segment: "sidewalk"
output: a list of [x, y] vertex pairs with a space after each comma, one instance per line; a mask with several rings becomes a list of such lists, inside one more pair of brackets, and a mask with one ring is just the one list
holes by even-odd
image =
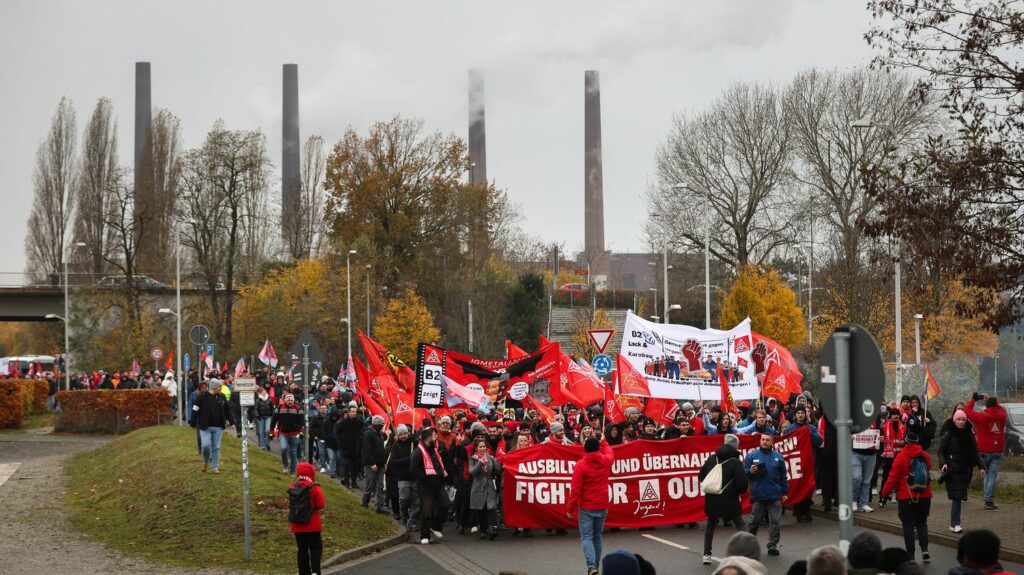
[[[1024, 505], [999, 501], [997, 488], [996, 502], [1000, 509], [988, 511], [984, 510], [984, 501], [980, 498], [972, 497], [962, 505], [962, 525], [965, 531], [975, 528], [984, 528], [992, 530], [1000, 537], [1002, 544], [1001, 559], [1019, 563], [1024, 562]], [[928, 522], [930, 542], [956, 548], [960, 535], [949, 531], [949, 518], [951, 503], [942, 489], [935, 490]], [[862, 527], [902, 535], [902, 526], [897, 513], [897, 506], [894, 501], [885, 508], [878, 508], [876, 496], [871, 503], [875, 510], [871, 513], [858, 512], [854, 514], [855, 524]], [[837, 511], [826, 514], [819, 509], [813, 509], [813, 514], [838, 520]]]

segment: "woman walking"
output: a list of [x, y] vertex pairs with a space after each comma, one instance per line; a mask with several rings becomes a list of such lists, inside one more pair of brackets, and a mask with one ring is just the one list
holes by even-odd
[[470, 493], [470, 509], [475, 512], [481, 539], [495, 539], [497, 535], [495, 528], [498, 503], [497, 481], [500, 477], [503, 468], [494, 456], [490, 454], [486, 441], [482, 438], [478, 438], [474, 444], [474, 453], [469, 462], [469, 471], [472, 482]]
[[270, 451], [270, 423], [275, 410], [275, 406], [272, 398], [269, 392], [270, 383], [268, 381], [264, 386], [260, 388], [256, 396], [254, 410], [256, 431], [260, 448], [266, 450]]
[[955, 533], [961, 533], [961, 510], [962, 502], [967, 500], [968, 486], [972, 479], [974, 467], [979, 467], [983, 478], [986, 472], [978, 450], [976, 437], [964, 411], [958, 409], [951, 419], [944, 422], [940, 431], [940, 439], [938, 455], [942, 473], [938, 483], [945, 483], [948, 498], [951, 500], [950, 525], [949, 529]]

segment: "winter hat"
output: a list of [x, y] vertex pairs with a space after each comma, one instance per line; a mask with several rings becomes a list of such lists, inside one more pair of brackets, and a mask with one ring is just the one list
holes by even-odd
[[219, 391], [223, 384], [222, 380], [211, 378], [209, 381], [209, 389], [214, 392]]
[[348, 406], [349, 407], [358, 407], [358, 405], [356, 401], [349, 401]]
[[396, 429], [396, 433], [399, 434], [410, 431], [409, 430], [409, 429], [406, 425], [402, 424], [399, 424]]
[[640, 570], [639, 563], [636, 558], [631, 552], [621, 549], [617, 550], [605, 556], [602, 561], [602, 567], [601, 572], [607, 575], [640, 575]]
[[736, 435], [732, 434], [726, 434], [724, 440], [724, 445], [728, 445], [738, 449], [739, 446], [739, 439]]
[[486, 433], [486, 428], [480, 421], [476, 421], [471, 424], [470, 430], [471, 434], [482, 433]]
[[718, 565], [717, 569], [715, 570], [714, 575], [720, 574], [728, 567], [733, 567], [748, 575], [768, 575], [768, 570], [763, 564], [756, 560], [751, 559], [747, 557], [737, 556], [725, 557]]
[[451, 425], [452, 421], [451, 417], [447, 416], [442, 416], [439, 421], [439, 423], [447, 423]]
[[748, 532], [741, 531], [734, 534], [730, 539], [726, 548], [726, 556], [741, 556], [756, 560], [760, 560], [760, 547], [757, 538]]
[[371, 421], [371, 425], [376, 426], [383, 426], [384, 424], [384, 419], [382, 416], [378, 415], [374, 415]]
[[598, 439], [591, 437], [586, 440], [584, 444], [584, 448], [586, 453], [597, 452], [600, 448], [600, 443]]
[[558, 431], [564, 431], [564, 425], [558, 422], [555, 422], [551, 424], [550, 429], [551, 433], [554, 433]]
[[966, 413], [961, 409], [962, 410], [957, 410], [954, 414], [953, 418], [954, 420], [962, 418], [965, 419], [967, 418]]
[[316, 472], [315, 467], [311, 464], [307, 462], [302, 462], [298, 464], [296, 472], [297, 477], [301, 478], [305, 478], [311, 481], [315, 479]]
[[686, 410], [693, 410], [694, 408], [693, 404], [690, 402], [684, 402], [681, 407], [681, 409]]
[[907, 432], [904, 439], [906, 443], [917, 444], [919, 441], [919, 436], [914, 432]]

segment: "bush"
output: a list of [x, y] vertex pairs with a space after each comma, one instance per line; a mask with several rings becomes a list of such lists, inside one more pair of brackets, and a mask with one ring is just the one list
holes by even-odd
[[61, 391], [56, 394], [56, 399], [61, 408], [55, 423], [55, 431], [115, 433], [121, 433], [170, 421], [173, 415], [170, 405], [170, 396], [164, 389], [132, 389], [134, 390]]
[[10, 380], [21, 386], [23, 390], [23, 402], [25, 414], [42, 414], [47, 412], [47, 400], [49, 392], [49, 384], [46, 380], [34, 379], [23, 379], [19, 380]]
[[0, 380], [0, 428], [12, 428], [16, 429], [21, 426], [25, 413], [24, 400], [25, 392], [25, 388], [20, 381], [14, 380]]

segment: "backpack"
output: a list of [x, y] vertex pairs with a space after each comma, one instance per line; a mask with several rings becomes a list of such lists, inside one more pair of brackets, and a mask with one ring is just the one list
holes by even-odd
[[302, 487], [296, 485], [288, 489], [289, 499], [289, 511], [288, 518], [289, 522], [303, 524], [308, 523], [312, 520], [313, 514], [313, 507], [311, 497], [311, 488], [319, 484], [314, 482]]
[[908, 487], [911, 492], [918, 493], [926, 491], [930, 485], [931, 479], [928, 464], [923, 454], [914, 457], [911, 461], [907, 478]]
[[701, 483], [701, 487], [705, 494], [718, 495], [722, 493], [728, 484], [723, 485], [723, 464], [718, 460], [716, 455], [716, 464]]

